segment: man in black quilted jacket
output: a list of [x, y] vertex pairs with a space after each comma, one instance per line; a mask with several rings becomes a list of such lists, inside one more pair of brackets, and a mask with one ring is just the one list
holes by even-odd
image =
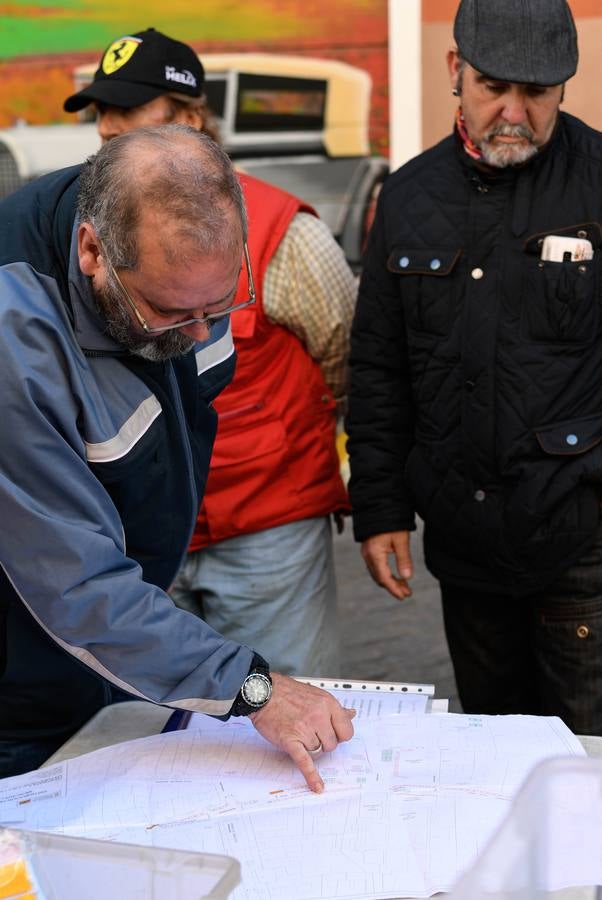
[[460, 99], [453, 134], [391, 175], [383, 188], [367, 252], [352, 336], [352, 380], [348, 421], [355, 536], [373, 579], [399, 600], [409, 596], [412, 571], [410, 540], [416, 513], [423, 519], [426, 563], [441, 585], [445, 625], [463, 707], [467, 712], [557, 714], [578, 733], [602, 733], [602, 536], [600, 501], [602, 483], [602, 134], [559, 110], [565, 84], [577, 67], [577, 32], [566, 0], [461, 0], [453, 28], [457, 47], [448, 54], [452, 91]]

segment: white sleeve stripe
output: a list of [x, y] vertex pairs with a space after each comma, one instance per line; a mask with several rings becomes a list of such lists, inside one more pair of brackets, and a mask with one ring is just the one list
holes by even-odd
[[[156, 702], [111, 672], [95, 657], [87, 650], [70, 644], [64, 641], [46, 627], [44, 623], [17, 590], [15, 585], [3, 565], [2, 567], [8, 580], [25, 607], [40, 626], [62, 649], [85, 664], [90, 669], [104, 678], [111, 683], [125, 691], [150, 702]], [[235, 698], [220, 700], [194, 698], [166, 702], [160, 701], [165, 705], [176, 708], [181, 708], [212, 715], [224, 715], [228, 713]]]
[[89, 462], [109, 462], [124, 457], [142, 437], [162, 411], [156, 396], [152, 395], [144, 400], [115, 436], [105, 441], [97, 443], [86, 443], [86, 454]]
[[217, 341], [197, 351], [196, 355], [197, 371], [199, 376], [209, 369], [220, 364], [230, 357], [234, 351], [234, 347], [231, 330], [231, 326], [229, 323], [227, 332]]
[[[117, 434], [105, 441], [94, 443], [86, 442], [86, 455], [89, 462], [104, 463], [123, 458], [142, 437], [161, 413], [161, 405], [155, 396], [151, 395], [144, 400], [119, 430]], [[226, 333], [218, 340], [200, 349], [195, 355], [197, 370], [199, 376], [211, 368], [216, 366], [228, 359], [234, 352], [234, 347], [230, 325]]]

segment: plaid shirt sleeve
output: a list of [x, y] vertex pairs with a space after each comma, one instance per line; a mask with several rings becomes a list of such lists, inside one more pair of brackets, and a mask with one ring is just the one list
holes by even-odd
[[347, 390], [348, 372], [349, 338], [357, 291], [357, 281], [346, 262], [343, 252], [326, 224], [309, 213], [298, 213], [291, 222], [275, 254], [267, 267], [263, 288], [263, 307], [269, 320], [291, 330], [305, 345], [311, 356], [319, 363], [326, 382], [333, 392], [339, 407], [343, 408]]

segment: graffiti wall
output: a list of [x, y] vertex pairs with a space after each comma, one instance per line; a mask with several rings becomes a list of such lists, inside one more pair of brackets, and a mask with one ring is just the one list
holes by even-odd
[[73, 121], [73, 117], [62, 110], [62, 102], [73, 90], [72, 72], [75, 66], [99, 59], [104, 48], [119, 36], [152, 27], [192, 45], [202, 56], [202, 52], [252, 51], [290, 53], [337, 59], [365, 69], [372, 77], [373, 86], [370, 137], [374, 152], [386, 152], [388, 116], [387, 67], [387, 0], [246, 0], [172, 0], [167, 4], [149, 0], [131, 0], [126, 5], [120, 0], [13, 0], [5, 4], [0, 1], [0, 127], [9, 127], [21, 119], [31, 125]]

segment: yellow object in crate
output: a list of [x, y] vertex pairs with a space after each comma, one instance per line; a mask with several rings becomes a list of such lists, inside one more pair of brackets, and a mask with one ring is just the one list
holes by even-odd
[[25, 848], [21, 839], [16, 833], [8, 830], [1, 830], [0, 835], [0, 900], [39, 900], [43, 900], [36, 887], [25, 857]]
[[240, 881], [240, 866], [237, 860], [227, 856], [75, 837], [60, 834], [0, 828], [0, 900], [105, 900], [108, 896], [128, 900], [225, 900]]

